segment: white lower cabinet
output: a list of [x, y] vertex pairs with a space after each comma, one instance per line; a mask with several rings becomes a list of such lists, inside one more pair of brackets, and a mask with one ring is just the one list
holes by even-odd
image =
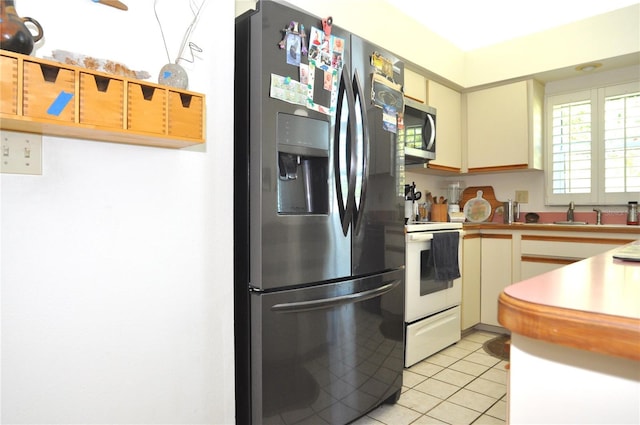
[[521, 235], [520, 277], [520, 281], [547, 272], [577, 261], [594, 256], [628, 243], [635, 239], [622, 236], [603, 237], [583, 236], [563, 236], [525, 233]]
[[512, 234], [483, 234], [481, 240], [481, 323], [494, 326], [501, 326], [498, 321], [498, 297], [504, 288], [512, 283]]
[[563, 266], [571, 263], [573, 261], [565, 260], [556, 260], [534, 259], [523, 260], [521, 266], [521, 280], [523, 280], [554, 270]]
[[474, 230], [467, 231], [463, 241], [462, 278], [462, 307], [461, 330], [468, 329], [478, 324], [502, 327], [498, 320], [498, 296], [509, 285], [581, 260], [594, 256], [640, 239], [640, 233], [620, 233], [620, 229], [609, 233], [604, 228], [597, 232], [570, 232], [537, 230], [504, 230], [500, 229]]
[[462, 266], [462, 285], [461, 328], [463, 330], [468, 329], [480, 323], [481, 278], [481, 236], [478, 232], [474, 234], [465, 234], [463, 241]]

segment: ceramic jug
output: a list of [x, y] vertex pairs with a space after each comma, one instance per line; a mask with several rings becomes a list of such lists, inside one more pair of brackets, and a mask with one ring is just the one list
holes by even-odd
[[[11, 51], [28, 55], [33, 51], [34, 44], [43, 37], [43, 31], [41, 25], [34, 19], [27, 17], [21, 18], [17, 13], [15, 9], [14, 0], [0, 0], [0, 49]], [[27, 22], [33, 25], [38, 30], [34, 36], [26, 25]]]

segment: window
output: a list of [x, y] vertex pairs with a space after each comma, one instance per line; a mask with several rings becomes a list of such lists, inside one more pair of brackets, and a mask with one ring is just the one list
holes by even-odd
[[625, 204], [630, 200], [637, 200], [640, 193], [640, 81], [628, 84], [602, 87], [570, 93], [547, 96], [547, 204], [567, 204], [571, 201], [584, 205], [616, 205]]
[[640, 192], [640, 92], [628, 95], [605, 97], [604, 144], [604, 151], [605, 193]]

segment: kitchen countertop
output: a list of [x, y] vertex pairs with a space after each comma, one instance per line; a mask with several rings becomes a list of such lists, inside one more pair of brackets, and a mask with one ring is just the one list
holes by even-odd
[[549, 223], [530, 223], [516, 222], [512, 224], [506, 224], [495, 222], [471, 223], [464, 222], [463, 228], [467, 230], [485, 230], [489, 229], [494, 230], [536, 230], [551, 231], [574, 232], [612, 233], [631, 234], [635, 234], [640, 235], [640, 226], [636, 226], [620, 224], [602, 225], [589, 224], [585, 225], [565, 225]]
[[[640, 262], [624, 261], [612, 258], [615, 249], [604, 253], [516, 283], [505, 288], [499, 298], [498, 320], [506, 328], [515, 333], [539, 340], [561, 345], [640, 361]], [[640, 245], [640, 241], [633, 243]]]

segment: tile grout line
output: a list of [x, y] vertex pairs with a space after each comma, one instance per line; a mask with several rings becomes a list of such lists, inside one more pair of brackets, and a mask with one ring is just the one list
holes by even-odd
[[[505, 419], [487, 413], [500, 402], [504, 400], [507, 394], [503, 394], [498, 398], [467, 388], [471, 384], [493, 369], [502, 370], [499, 366], [505, 360], [487, 353], [484, 349], [484, 343], [495, 337], [479, 332], [478, 335], [484, 335], [491, 338], [478, 338], [485, 341], [476, 341], [463, 338], [459, 340], [481, 345], [472, 351], [458, 346], [457, 348], [467, 353], [460, 357], [448, 355], [442, 352], [449, 348], [456, 347], [457, 343], [450, 346], [433, 355], [440, 354], [455, 360], [446, 366], [435, 363], [429, 362], [428, 358], [424, 359], [419, 363], [425, 362], [432, 366], [442, 368], [437, 372], [433, 373], [431, 376], [411, 371], [409, 367], [405, 370], [423, 378], [420, 382], [412, 386], [406, 386], [406, 390], [403, 393], [414, 391], [439, 399], [438, 403], [423, 413], [412, 408], [400, 404], [400, 406], [419, 415], [411, 424], [423, 418], [431, 418], [446, 423], [450, 423], [445, 420], [438, 419], [428, 414], [447, 401], [456, 406], [462, 407], [470, 410], [478, 415], [470, 424], [477, 423], [480, 418], [484, 416], [488, 416], [505, 424]], [[455, 394], [459, 393], [462, 389], [495, 400], [484, 411], [479, 411], [457, 403], [450, 400]], [[415, 387], [429, 379], [433, 379], [439, 382], [455, 386], [457, 389], [447, 397], [443, 399], [428, 393], [423, 392]], [[473, 377], [473, 379], [465, 384], [461, 387], [455, 384], [450, 383], [434, 377], [441, 373], [446, 370]], [[451, 368], [451, 366], [461, 361], [464, 360], [475, 365], [487, 368], [478, 374], [472, 374]], [[488, 356], [499, 360], [492, 365], [488, 365], [465, 359], [475, 353]], [[392, 425], [371, 416], [365, 415], [370, 419], [385, 425]], [[485, 378], [485, 380], [495, 384], [504, 385], [500, 382]]]
[[[490, 410], [504, 398], [506, 393], [497, 398], [466, 388], [469, 385], [490, 370], [501, 363], [503, 359], [492, 356], [484, 351], [484, 343], [488, 340], [481, 342], [470, 340], [470, 342], [481, 344], [480, 347], [472, 351], [467, 350], [462, 348], [458, 348], [465, 351], [469, 351], [469, 354], [459, 357], [448, 356], [457, 359], [447, 366], [441, 366], [435, 363], [428, 362], [428, 358], [423, 360], [432, 365], [438, 366], [444, 368], [440, 371], [435, 373], [431, 376], [426, 376], [416, 372], [411, 372], [426, 377], [421, 383], [429, 379], [433, 379], [444, 383], [451, 384], [434, 377], [438, 374], [445, 370], [449, 370], [473, 377], [473, 379], [444, 399], [440, 399], [438, 403], [426, 412], [422, 413], [409, 407], [402, 406], [421, 415], [410, 423], [414, 423], [418, 420], [424, 417], [434, 418], [428, 414], [446, 401], [458, 406], [466, 408], [480, 414], [470, 423], [472, 424], [478, 421], [484, 415], [494, 418], [500, 421], [505, 421], [500, 418], [487, 413]], [[481, 412], [448, 400], [454, 395], [461, 391], [462, 389], [466, 389], [471, 392], [488, 397], [495, 400], [488, 408]], [[470, 354], [478, 353], [499, 359], [497, 362], [490, 366], [480, 363], [474, 362], [470, 360], [465, 360], [474, 364], [488, 367], [478, 375], [474, 375], [449, 368], [454, 364], [466, 359]], [[435, 397], [435, 396], [423, 392], [415, 388], [418, 384], [411, 387], [406, 391], [413, 390]], [[498, 382], [487, 380], [496, 384], [505, 385]], [[455, 347], [457, 344], [454, 344], [447, 348]], [[447, 356], [446, 354], [441, 355]], [[375, 420], [375, 418], [370, 418]], [[439, 420], [441, 419], [433, 418]]]

